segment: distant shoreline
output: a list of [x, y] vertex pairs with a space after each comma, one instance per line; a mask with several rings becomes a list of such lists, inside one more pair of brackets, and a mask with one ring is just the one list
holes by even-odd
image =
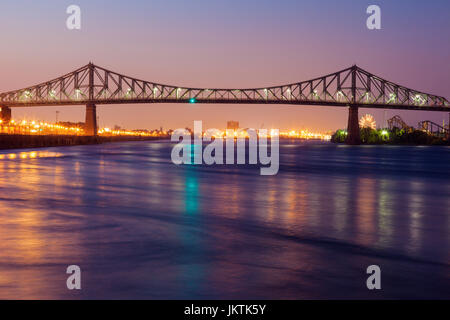
[[[396, 128], [391, 129], [380, 129], [362, 128], [360, 131], [360, 145], [394, 145], [427, 146], [446, 146], [450, 145], [450, 141], [446, 133], [434, 134], [429, 133], [423, 130], [413, 129], [411, 128], [408, 130]], [[347, 130], [338, 130], [332, 135], [331, 142], [336, 144], [345, 143], [347, 139]]]
[[42, 135], [0, 135], [0, 150], [22, 149], [31, 148], [41, 148], [54, 147], [69, 146], [90, 145], [94, 145], [113, 142], [138, 141], [165, 140], [170, 138], [168, 137], [151, 137], [129, 136], [86, 136]]

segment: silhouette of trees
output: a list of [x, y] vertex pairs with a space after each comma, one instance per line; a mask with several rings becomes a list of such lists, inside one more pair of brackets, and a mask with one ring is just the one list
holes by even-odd
[[[395, 127], [391, 130], [385, 129], [378, 129], [364, 128], [360, 129], [361, 144], [371, 144], [414, 145], [450, 145], [450, 140], [440, 137], [438, 137], [421, 130], [412, 130], [408, 131]], [[345, 143], [348, 131], [339, 129], [331, 136], [331, 141], [335, 143]]]

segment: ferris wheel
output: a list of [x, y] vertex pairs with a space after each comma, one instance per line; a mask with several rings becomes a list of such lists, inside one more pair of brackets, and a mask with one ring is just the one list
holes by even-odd
[[376, 122], [373, 116], [369, 114], [367, 114], [360, 118], [359, 124], [361, 128], [370, 128], [375, 130], [376, 128]]

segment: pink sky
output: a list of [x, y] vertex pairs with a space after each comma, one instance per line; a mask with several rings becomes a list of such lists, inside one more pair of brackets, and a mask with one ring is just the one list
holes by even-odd
[[[146, 80], [182, 86], [199, 87], [260, 87], [295, 82], [330, 73], [355, 64], [373, 73], [400, 84], [430, 93], [450, 97], [449, 80], [450, 27], [448, 17], [449, 6], [447, 2], [438, 1], [428, 4], [417, 1], [379, 2], [382, 9], [382, 30], [370, 31], [365, 27], [367, 1], [342, 1], [339, 6], [332, 1], [305, 1], [300, 4], [294, 1], [218, 1], [213, 3], [199, 0], [189, 4], [176, 0], [149, 2], [135, 0], [127, 1], [77, 1], [82, 10], [82, 30], [72, 31], [65, 28], [67, 1], [3, 1], [0, 5], [0, 30], [3, 45], [0, 54], [0, 92], [13, 90], [54, 78], [92, 61], [96, 64], [118, 72]], [[98, 111], [101, 126], [119, 125], [128, 128], [166, 128], [193, 127], [193, 120], [203, 120], [205, 127], [225, 128], [227, 119], [240, 121], [242, 127], [291, 129], [296, 128], [308, 128], [316, 130], [328, 130], [346, 127], [347, 111], [342, 108], [297, 106], [146, 104], [139, 105], [99, 106]], [[60, 111], [59, 119], [63, 121], [84, 121], [84, 107], [40, 107], [13, 109], [13, 117], [54, 121], [56, 110]], [[410, 124], [415, 125], [421, 120], [448, 121], [448, 114], [388, 110], [388, 118], [398, 113]], [[360, 114], [372, 113], [378, 122], [382, 122], [383, 111], [361, 109]]]

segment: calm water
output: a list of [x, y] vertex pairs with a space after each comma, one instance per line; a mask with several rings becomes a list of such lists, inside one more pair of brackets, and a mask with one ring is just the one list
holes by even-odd
[[[341, 146], [312, 143], [283, 143], [280, 150], [281, 171], [275, 176], [259, 176], [259, 167], [199, 166], [175, 166], [170, 161], [171, 144], [164, 142], [132, 142], [101, 145], [0, 152], [0, 298], [178, 298], [237, 298], [288, 298], [450, 298], [450, 147]], [[66, 290], [66, 267], [73, 263], [82, 268], [82, 290], [75, 292]], [[380, 265], [382, 272], [382, 290], [375, 292], [366, 289], [366, 267], [372, 264]]]

